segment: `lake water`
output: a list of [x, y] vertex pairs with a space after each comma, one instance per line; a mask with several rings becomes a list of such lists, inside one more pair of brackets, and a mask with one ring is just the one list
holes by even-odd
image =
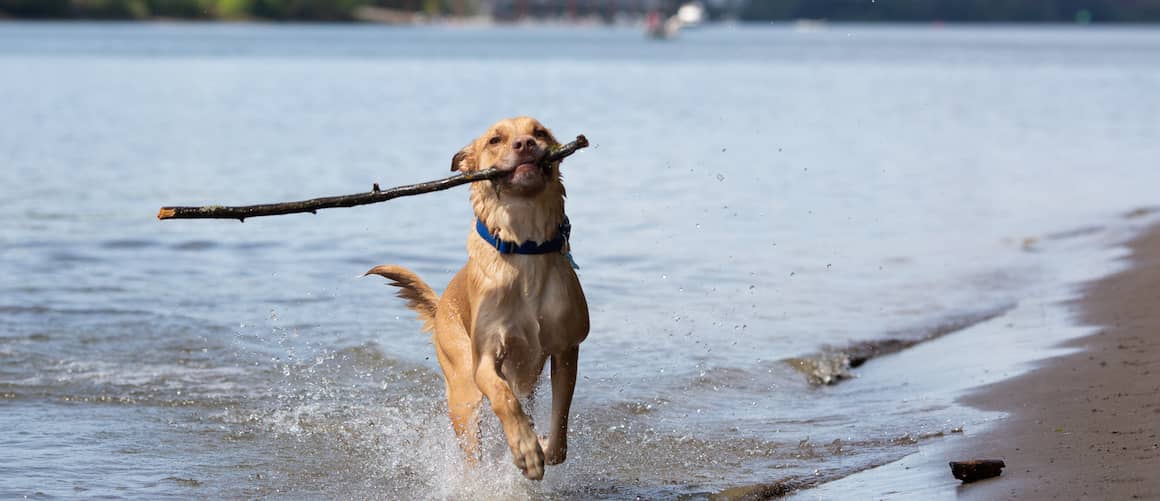
[[[645, 498], [698, 497], [733, 486], [784, 480], [804, 486], [898, 459], [955, 428], [985, 426], [996, 417], [954, 404], [962, 389], [1012, 374], [1059, 339], [1085, 332], [1057, 302], [1073, 294], [1072, 284], [1114, 270], [1115, 243], [1143, 223], [1121, 215], [1155, 202], [1160, 179], [1160, 30], [1145, 28], [831, 26], [807, 31], [786, 25], [705, 28], [666, 42], [647, 41], [637, 29], [154, 24], [4, 23], [0, 28], [0, 423], [0, 496], [137, 498]], [[568, 463], [547, 470], [545, 482], [526, 482], [511, 465], [493, 416], [487, 419], [488, 455], [479, 470], [465, 470], [445, 416], [441, 380], [429, 340], [392, 290], [360, 273], [380, 263], [405, 264], [440, 290], [462, 263], [471, 216], [464, 188], [366, 207], [246, 221], [156, 221], [159, 205], [247, 204], [351, 193], [444, 177], [453, 153], [497, 119], [522, 114], [538, 117], [564, 139], [585, 133], [594, 145], [564, 162], [574, 252], [592, 311], [592, 334], [583, 346]], [[939, 339], [976, 340], [951, 357], [886, 355], [850, 371], [857, 377], [833, 386], [810, 382], [849, 347], [888, 349], [947, 334]]]

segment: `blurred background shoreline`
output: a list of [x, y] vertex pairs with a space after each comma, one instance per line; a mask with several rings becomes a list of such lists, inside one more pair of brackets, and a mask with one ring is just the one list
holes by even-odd
[[289, 0], [0, 0], [0, 20], [72, 19], [138, 21], [327, 22], [359, 22], [393, 24], [462, 23], [518, 23], [641, 24], [653, 16], [681, 16], [688, 22], [768, 22], [772, 21], [839, 22], [972, 23], [1051, 23], [1055, 24], [1160, 23], [1160, 0], [1139, 0], [1131, 2], [1108, 0], [1044, 0], [1032, 2], [1013, 0], [962, 0], [953, 2], [849, 0], [806, 1], [715, 0], [695, 1], [673, 0], [321, 0], [311, 1]]

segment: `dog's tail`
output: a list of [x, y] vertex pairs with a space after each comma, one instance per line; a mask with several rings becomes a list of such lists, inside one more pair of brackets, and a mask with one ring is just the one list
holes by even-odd
[[407, 306], [418, 314], [423, 323], [423, 331], [433, 332], [438, 298], [434, 290], [413, 272], [403, 267], [391, 265], [380, 265], [369, 270], [364, 276], [375, 274], [391, 280], [390, 285], [400, 288], [396, 296], [407, 300]]

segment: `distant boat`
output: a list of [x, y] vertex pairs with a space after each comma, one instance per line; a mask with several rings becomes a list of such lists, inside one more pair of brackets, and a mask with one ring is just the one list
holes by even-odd
[[646, 33], [650, 38], [663, 39], [673, 38], [682, 28], [691, 28], [699, 26], [705, 21], [705, 10], [700, 1], [686, 2], [678, 8], [676, 14], [666, 19], [657, 11], [650, 11], [646, 18]]
[[700, 26], [705, 20], [705, 9], [702, 3], [698, 1], [692, 1], [682, 5], [678, 9], [675, 17], [680, 24], [681, 28], [690, 28]]

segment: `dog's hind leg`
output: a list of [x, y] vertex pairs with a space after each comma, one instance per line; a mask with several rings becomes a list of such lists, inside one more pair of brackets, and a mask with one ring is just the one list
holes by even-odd
[[500, 421], [516, 466], [522, 471], [526, 478], [534, 480], [542, 479], [544, 474], [544, 454], [534, 431], [531, 420], [524, 412], [516, 395], [507, 381], [500, 375], [504, 359], [503, 346], [488, 346], [479, 352], [475, 373], [475, 381], [478, 387], [489, 400], [493, 409]]
[[447, 397], [448, 413], [451, 417], [451, 428], [453, 429], [469, 465], [473, 465], [479, 462], [479, 408], [484, 399], [484, 395], [474, 388], [473, 383], [471, 391], [464, 389], [454, 389], [448, 384]]
[[542, 444], [547, 465], [562, 464], [566, 460], [567, 446], [568, 418], [577, 376], [578, 353], [579, 347], [575, 346], [558, 355], [552, 355], [551, 362], [552, 408], [549, 434], [546, 444]]
[[475, 381], [470, 344], [465, 342], [466, 334], [461, 338], [452, 336], [450, 341], [436, 342], [436, 354], [444, 376], [449, 417], [458, 442], [464, 453], [468, 464], [474, 466], [480, 458], [480, 433], [479, 412], [483, 396], [476, 385]]
[[469, 465], [474, 465], [478, 462], [480, 455], [480, 432], [479, 411], [482, 401], [482, 395], [471, 378], [466, 381], [447, 381], [447, 396], [449, 416], [452, 426]]

